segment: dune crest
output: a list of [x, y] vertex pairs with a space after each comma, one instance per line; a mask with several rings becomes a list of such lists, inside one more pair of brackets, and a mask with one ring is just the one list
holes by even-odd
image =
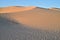
[[60, 11], [60, 8], [50, 8], [48, 9], [53, 10]]
[[1, 9], [0, 13], [7, 13], [18, 12], [24, 11], [31, 10], [37, 7], [33, 6], [28, 7], [18, 6], [11, 6], [9, 7], [1, 8], [0, 11]]

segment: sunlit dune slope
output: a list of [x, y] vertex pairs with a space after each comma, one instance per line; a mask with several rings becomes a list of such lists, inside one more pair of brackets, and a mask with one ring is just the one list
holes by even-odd
[[[19, 11], [18, 10], [20, 9], [16, 10], [13, 8], [15, 8], [14, 6], [11, 10], [13, 11], [7, 10], [6, 11], [3, 15], [3, 13], [0, 13], [1, 15], [2, 16], [14, 21], [19, 22], [17, 23], [22, 23], [23, 24], [31, 27], [32, 28], [42, 29], [51, 30], [59, 30], [60, 28], [60, 11], [52, 10], [41, 8], [37, 7], [33, 8], [35, 7], [30, 7], [35, 9], [28, 10], [24, 9], [24, 8], [21, 10], [25, 10], [27, 11]], [[9, 11], [10, 13], [5, 13]], [[31, 9], [29, 8], [27, 7], [27, 9]], [[18, 11], [18, 12], [16, 12], [17, 10]], [[10, 9], [10, 8], [9, 7], [9, 9]], [[11, 13], [11, 12], [12, 12], [13, 13]]]
[[6, 13], [13, 12], [17, 12], [22, 11], [31, 10], [35, 8], [35, 6], [26, 7], [20, 6], [10, 6], [12, 7], [9, 7], [1, 8], [0, 11], [1, 9], [0, 13]]

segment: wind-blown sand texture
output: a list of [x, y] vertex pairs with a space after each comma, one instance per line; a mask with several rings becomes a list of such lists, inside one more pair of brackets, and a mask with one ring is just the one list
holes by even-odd
[[33, 6], [29, 7], [15, 6], [10, 7], [0, 8], [0, 40], [60, 40], [60, 11], [58, 10], [47, 9]]

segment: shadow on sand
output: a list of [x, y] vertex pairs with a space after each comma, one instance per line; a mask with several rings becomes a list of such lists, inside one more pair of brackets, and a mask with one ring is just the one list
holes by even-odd
[[12, 21], [8, 19], [1, 16], [0, 17], [0, 40], [60, 40], [60, 31], [58, 32], [52, 32], [41, 30], [29, 28], [26, 27], [22, 24], [18, 23], [14, 21]]

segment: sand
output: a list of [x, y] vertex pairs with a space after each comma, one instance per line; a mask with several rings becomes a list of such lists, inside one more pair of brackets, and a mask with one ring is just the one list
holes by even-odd
[[10, 7], [1, 8], [0, 11], [1, 9], [0, 14], [0, 30], [1, 34], [0, 32], [1, 37], [0, 35], [0, 40], [60, 40], [60, 11], [56, 10], [49, 9], [37, 7], [33, 6], [29, 7], [15, 6], [12, 6]]
[[19, 6], [21, 7], [15, 6], [10, 6], [12, 7], [8, 7], [2, 8], [0, 13], [8, 13], [17, 12], [24, 11], [31, 10], [35, 8], [35, 6], [25, 7]]
[[[54, 30], [58, 29], [56, 30], [60, 29], [60, 11], [56, 10], [58, 11], [54, 10], [51, 10], [37, 7], [31, 6], [33, 7], [21, 7], [13, 6], [11, 7], [3, 8], [2, 13], [7, 14], [7, 17], [5, 14], [4, 17], [5, 17], [11, 20], [12, 20], [16, 21], [25, 25], [31, 26], [33, 28], [45, 29]], [[8, 9], [9, 9], [9, 10], [8, 11]], [[16, 9], [18, 10], [15, 10]], [[4, 13], [4, 11], [5, 11], [5, 12]]]

